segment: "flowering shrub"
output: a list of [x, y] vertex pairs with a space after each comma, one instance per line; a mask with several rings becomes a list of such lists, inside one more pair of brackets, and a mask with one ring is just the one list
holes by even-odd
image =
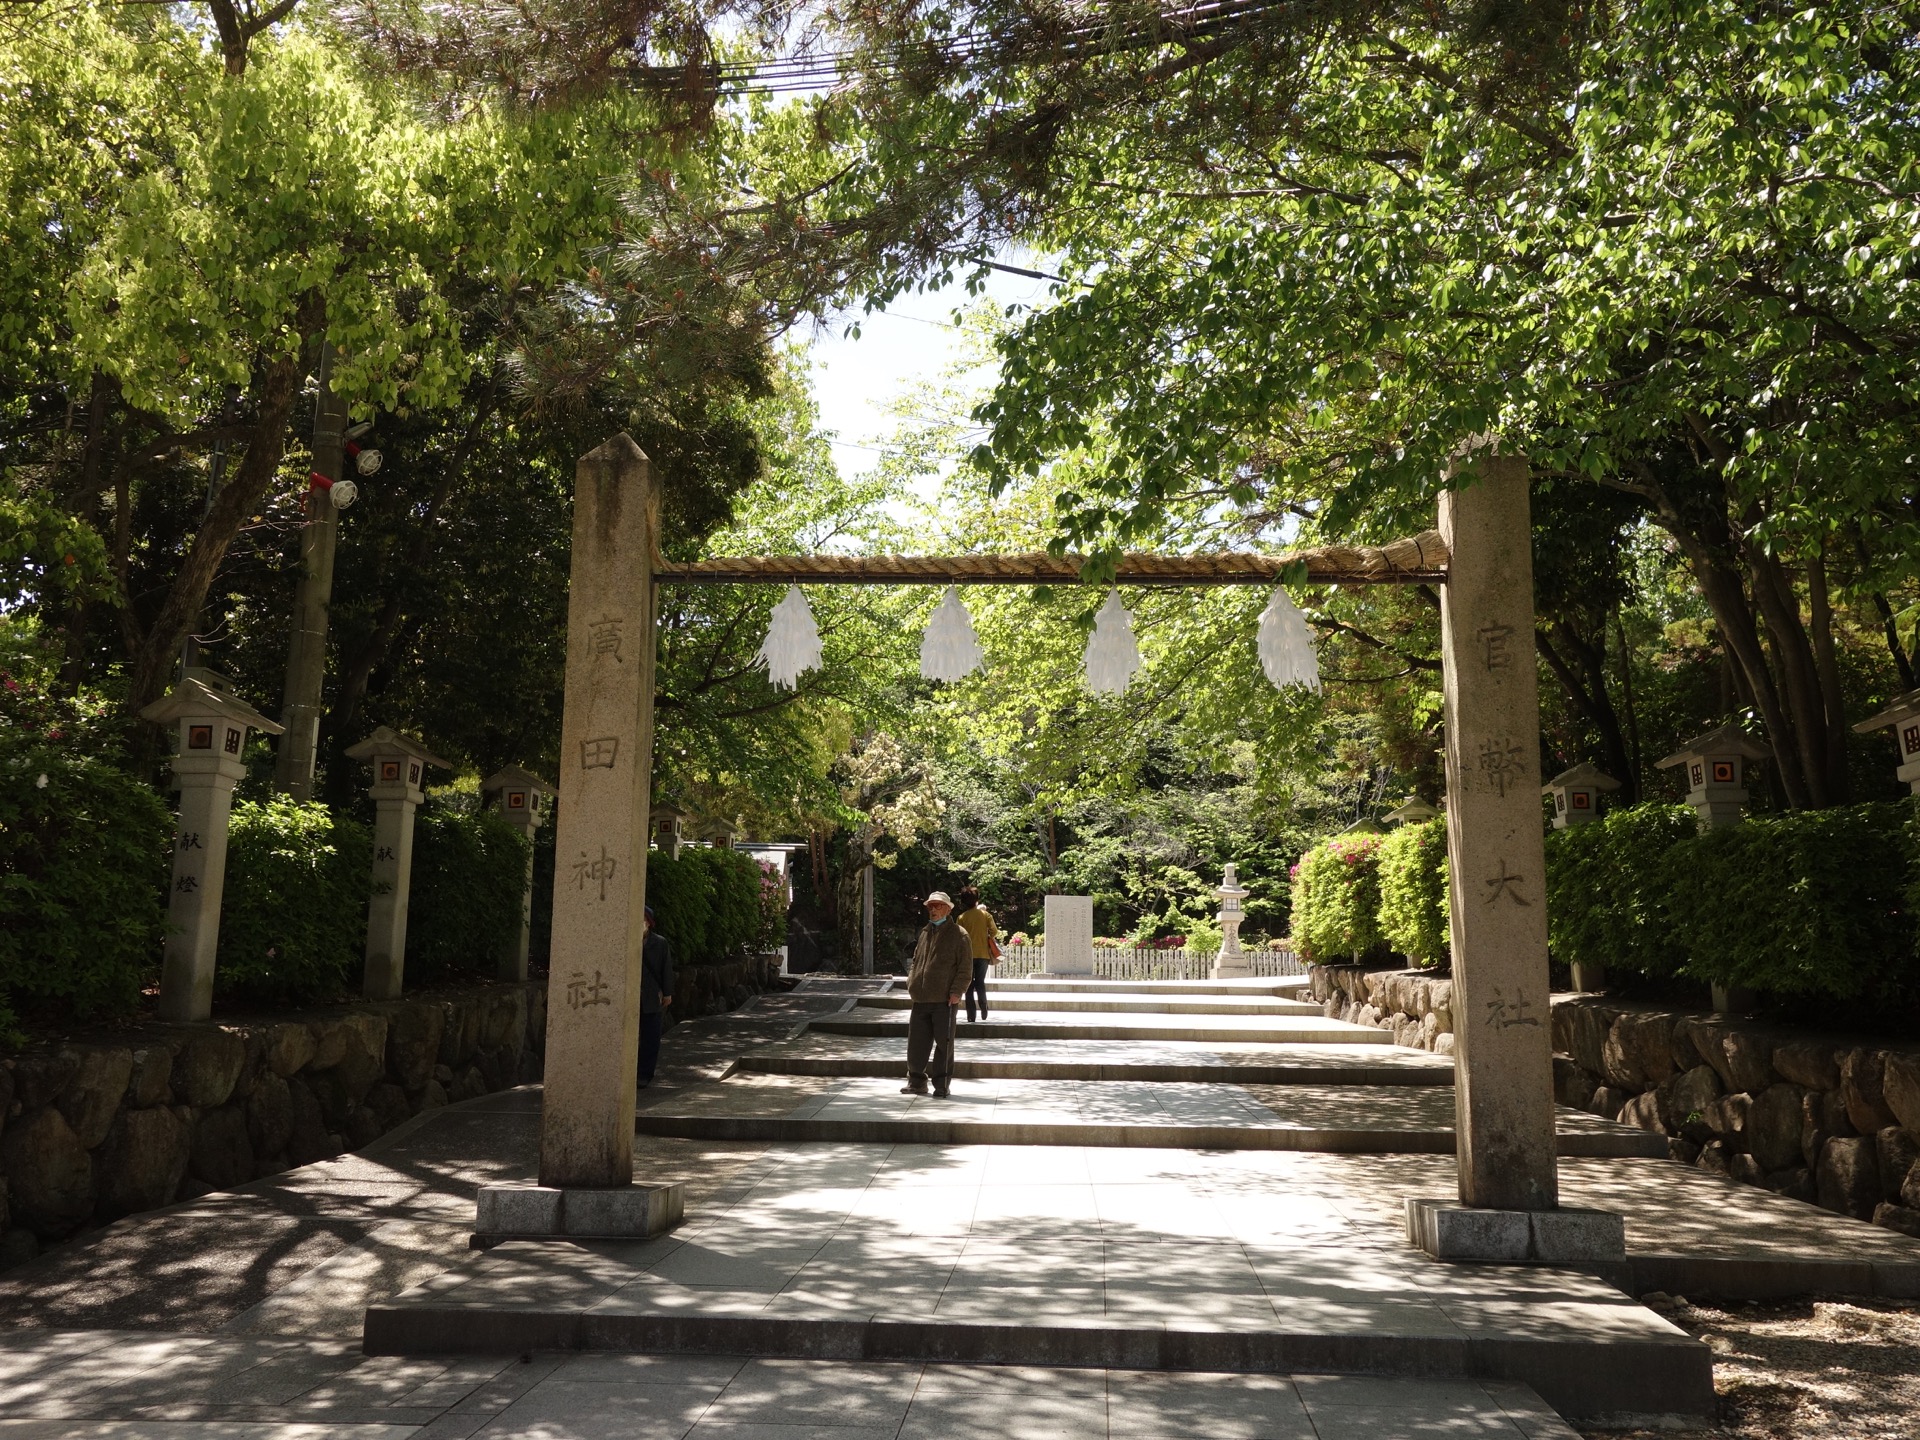
[[1309, 963], [1334, 963], [1363, 957], [1384, 947], [1379, 921], [1380, 896], [1379, 859], [1384, 836], [1354, 834], [1337, 836], [1309, 850], [1292, 870], [1292, 938], [1296, 952]]
[[1383, 841], [1379, 856], [1381, 902], [1378, 916], [1383, 937], [1392, 948], [1419, 966], [1433, 966], [1447, 957], [1450, 948], [1447, 840], [1444, 816], [1423, 823], [1404, 825]]

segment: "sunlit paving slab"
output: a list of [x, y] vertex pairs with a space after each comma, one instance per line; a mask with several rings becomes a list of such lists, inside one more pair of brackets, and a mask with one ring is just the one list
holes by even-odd
[[[818, 1357], [1289, 1371], [1308, 1368], [1423, 1376], [1518, 1375], [1578, 1409], [1608, 1389], [1610, 1410], [1699, 1409], [1710, 1381], [1706, 1350], [1602, 1280], [1582, 1272], [1443, 1265], [1407, 1248], [1373, 1204], [1374, 1191], [1430, 1193], [1443, 1182], [1448, 1162], [1397, 1156], [1389, 1166], [1322, 1156], [1061, 1147], [824, 1145], [769, 1152], [733, 1203], [693, 1217], [672, 1235], [639, 1245], [505, 1244], [369, 1310], [365, 1339], [372, 1352], [562, 1348], [745, 1352]], [[1245, 1092], [1231, 1103], [1266, 1108]]]
[[[719, 1084], [649, 1101], [635, 1118], [639, 1134], [736, 1140], [1119, 1146], [1184, 1146], [1196, 1148], [1451, 1152], [1454, 1120], [1452, 1091], [1438, 1087], [1260, 1086], [1171, 1082], [996, 1079], [957, 1081], [948, 1098], [903, 1093], [897, 1077], [834, 1079], [739, 1073]], [[1560, 1142], [1563, 1154], [1664, 1156], [1663, 1138], [1570, 1109], [1560, 1111]]]

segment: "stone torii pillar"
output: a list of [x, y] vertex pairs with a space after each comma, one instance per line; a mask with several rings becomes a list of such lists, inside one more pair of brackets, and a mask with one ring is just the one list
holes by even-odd
[[170, 764], [181, 794], [169, 897], [169, 927], [164, 953], [159, 1014], [166, 1021], [196, 1021], [209, 1019], [227, 858], [229, 817], [234, 787], [246, 772], [243, 758], [248, 728], [278, 736], [284, 728], [232, 695], [225, 680], [206, 669], [190, 667], [174, 690], [141, 710], [143, 719], [177, 727], [178, 749]]
[[500, 812], [528, 843], [528, 852], [518, 930], [504, 940], [499, 959], [498, 979], [523, 982], [527, 979], [534, 866], [533, 848], [536, 832], [544, 819], [548, 799], [555, 793], [553, 787], [536, 775], [517, 766], [508, 766], [483, 782], [483, 795], [497, 797]]
[[366, 999], [391, 1000], [402, 997], [415, 815], [424, 795], [424, 770], [427, 765], [452, 768], [413, 739], [382, 725], [367, 739], [345, 750], [346, 757], [369, 762], [372, 773], [370, 792], [376, 808], [363, 989]]
[[1438, 1257], [1513, 1262], [1618, 1259], [1625, 1254], [1620, 1216], [1559, 1210], [1552, 1078], [1548, 957], [1530, 519], [1530, 474], [1526, 458], [1486, 445], [1461, 462], [1440, 500], [1440, 529], [1452, 556], [1441, 602], [1456, 1060], [1456, 1129], [1460, 1204], [1413, 1198], [1407, 1202], [1409, 1239]]
[[623, 432], [581, 458], [576, 469], [542, 1123], [538, 1185], [483, 1186], [476, 1205], [478, 1243], [516, 1236], [633, 1237], [657, 1233], [680, 1218], [680, 1186], [634, 1186], [634, 1130], [652, 762], [656, 637], [654, 575], [660, 502], [646, 454]]

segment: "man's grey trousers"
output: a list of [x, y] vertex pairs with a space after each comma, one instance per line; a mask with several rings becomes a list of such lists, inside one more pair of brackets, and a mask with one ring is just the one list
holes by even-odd
[[910, 1011], [908, 1047], [909, 1083], [916, 1088], [924, 1088], [930, 1075], [935, 1089], [944, 1090], [949, 1087], [953, 1065], [953, 1049], [956, 1008], [944, 1001], [912, 1003]]

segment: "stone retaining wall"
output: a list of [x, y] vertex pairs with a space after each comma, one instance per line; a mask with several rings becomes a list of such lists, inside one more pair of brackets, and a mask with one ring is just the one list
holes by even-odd
[[1553, 1009], [1557, 1102], [1666, 1135], [1674, 1159], [1920, 1237], [1920, 1052], [1730, 1019], [1584, 996], [1559, 999]]
[[[1556, 1102], [1664, 1135], [1675, 1160], [1920, 1237], [1920, 1052], [1771, 1027], [1716, 1015], [1675, 1011], [1588, 996], [1561, 996], [1552, 1005]], [[1390, 1030], [1399, 1044], [1450, 1055], [1453, 1049], [1451, 980], [1418, 971], [1370, 971], [1354, 966], [1314, 966], [1311, 991], [1329, 1017]]]
[[[358, 1149], [421, 1111], [541, 1079], [546, 1022], [545, 979], [405, 1001], [375, 1002], [245, 1022], [142, 1027], [123, 1038], [34, 1048], [0, 1061], [0, 1267], [31, 1257], [41, 1245], [94, 1225]], [[731, 1010], [776, 984], [777, 954], [724, 964], [681, 967], [671, 1018], [684, 1020]]]
[[491, 986], [445, 997], [357, 1005], [289, 1018], [142, 1028], [121, 1039], [34, 1048], [0, 1061], [0, 1265], [32, 1256], [40, 1244], [125, 1215], [235, 1185], [361, 1147], [420, 1111], [540, 1079], [545, 1025], [545, 983]]
[[1311, 992], [1329, 1018], [1391, 1030], [1397, 1044], [1445, 1055], [1453, 1052], [1452, 980], [1421, 971], [1378, 971], [1356, 966], [1314, 966], [1309, 969]]
[[674, 1003], [670, 1011], [674, 1020], [688, 1020], [735, 1010], [753, 996], [775, 988], [781, 958], [775, 953], [752, 956], [740, 961], [708, 965], [681, 966], [676, 969]]

